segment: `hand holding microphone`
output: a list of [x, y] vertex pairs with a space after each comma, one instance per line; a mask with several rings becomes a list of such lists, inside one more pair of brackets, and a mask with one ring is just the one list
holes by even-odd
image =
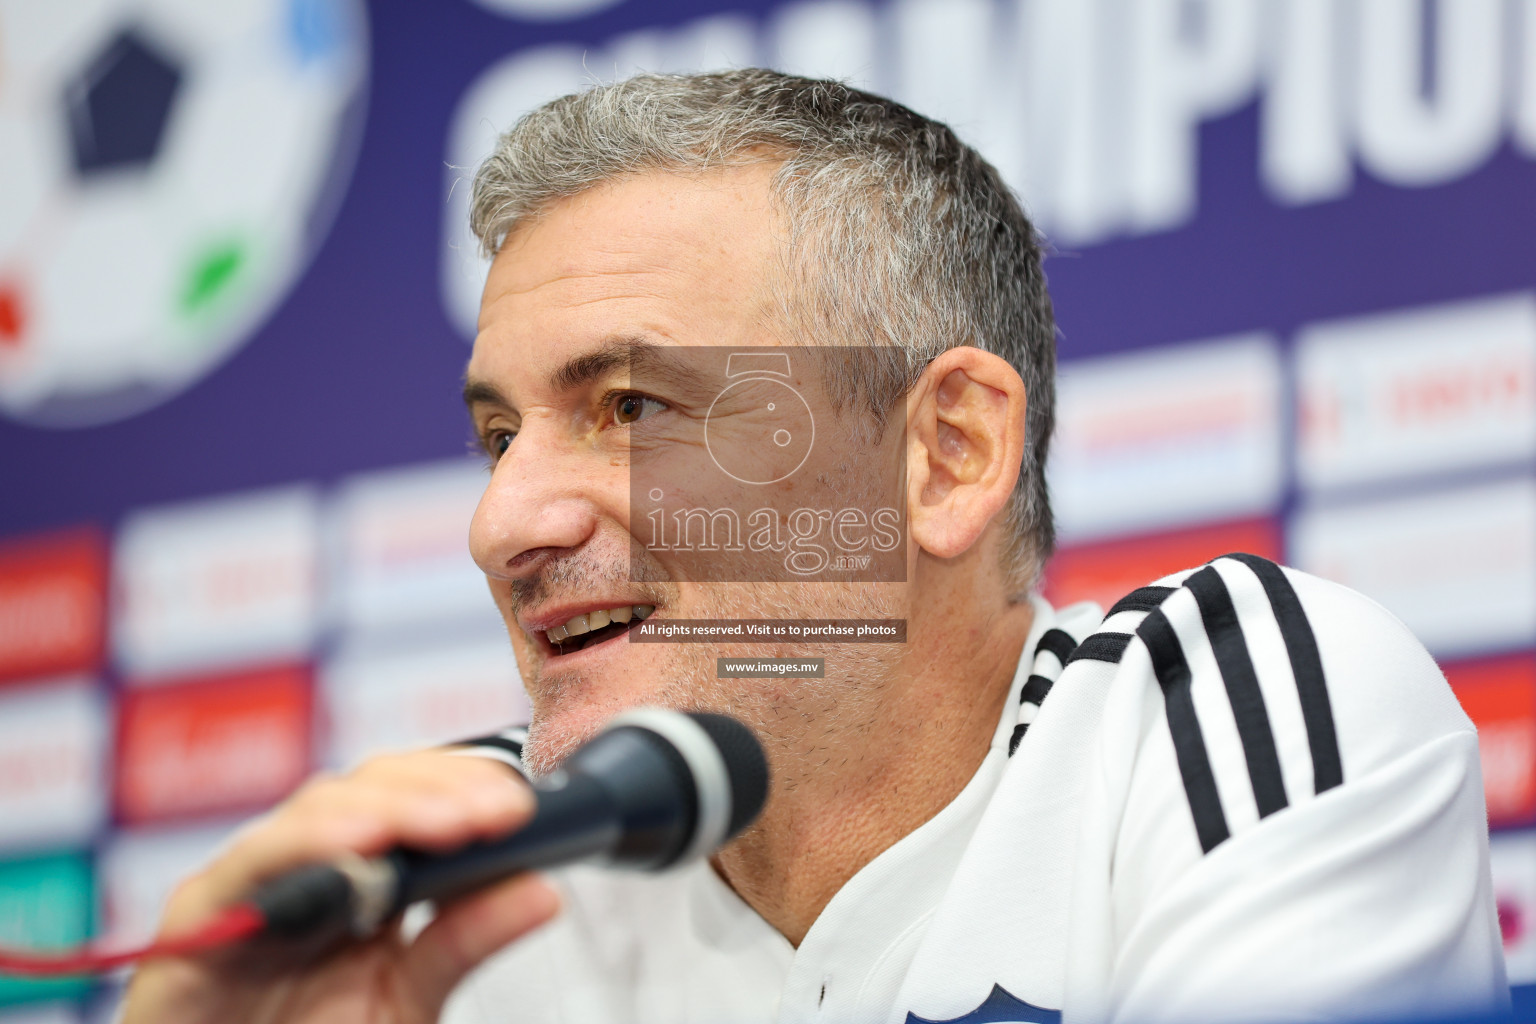
[[700, 713], [688, 714], [646, 708], [620, 715], [596, 738], [573, 753], [559, 770], [533, 784], [538, 806], [530, 822], [512, 835], [477, 842], [446, 856], [401, 849], [369, 860], [357, 857], [295, 870], [259, 886], [252, 901], [261, 911], [269, 934], [299, 937], [344, 930], [359, 938], [373, 935], [381, 924], [416, 902], [456, 897], [516, 872], [593, 859], [619, 867], [656, 871], [712, 852], [759, 814], [767, 795], [767, 763], [756, 740], [743, 725], [725, 716]]
[[[176, 892], [162, 927], [169, 934], [192, 931], [245, 901], [260, 907], [271, 940], [205, 957], [153, 961], [139, 972], [129, 989], [123, 1024], [143, 1022], [412, 1022], [433, 1020], [456, 983], [480, 961], [554, 915], [557, 898], [531, 870], [584, 859], [643, 869], [659, 869], [710, 853], [756, 817], [767, 795], [767, 768], [761, 749], [745, 726], [720, 716], [640, 709], [620, 717], [533, 789], [491, 760], [433, 751], [375, 759], [344, 779], [315, 781], [248, 833], [220, 860]], [[373, 930], [421, 898], [441, 901], [436, 919], [408, 946], [394, 929]], [[295, 966], [283, 947], [333, 945], [351, 935], [333, 954]]]

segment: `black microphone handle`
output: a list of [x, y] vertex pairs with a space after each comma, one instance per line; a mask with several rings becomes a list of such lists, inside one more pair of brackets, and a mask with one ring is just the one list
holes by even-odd
[[696, 837], [699, 824], [697, 780], [670, 740], [646, 728], [622, 724], [607, 730], [573, 753], [561, 768], [532, 784], [538, 798], [534, 815], [521, 829], [507, 836], [475, 842], [443, 855], [400, 848], [370, 860], [351, 854], [328, 864], [313, 864], [282, 874], [257, 887], [252, 899], [267, 921], [267, 933], [290, 938], [372, 934], [380, 925], [419, 900], [448, 900], [516, 872], [597, 859], [624, 866], [655, 869], [674, 863]]
[[507, 837], [476, 842], [444, 856], [398, 848], [385, 858], [396, 874], [398, 885], [386, 918], [421, 900], [447, 900], [514, 873], [566, 864], [611, 852], [621, 839], [622, 821], [608, 789], [591, 776], [559, 773], [554, 778], [563, 782], [557, 788], [541, 782], [535, 814], [523, 828]]
[[554, 866], [609, 853], [620, 843], [622, 822], [614, 812], [612, 795], [596, 780], [583, 776], [558, 777], [559, 788], [543, 787], [533, 816], [523, 829], [506, 837], [472, 843], [450, 854], [434, 854], [399, 848], [372, 860], [353, 855], [328, 863], [315, 863], [291, 870], [258, 885], [251, 899], [266, 920], [266, 933], [283, 938], [330, 943], [348, 934], [361, 938], [372, 934], [380, 924], [421, 900], [446, 900], [516, 872]]
[[398, 848], [385, 857], [398, 882], [386, 918], [423, 899], [446, 900], [513, 873], [598, 858], [632, 867], [659, 868], [674, 861], [694, 835], [698, 824], [696, 778], [668, 739], [645, 728], [621, 724], [605, 731], [571, 754], [562, 767], [532, 784], [538, 798], [535, 814], [525, 826], [509, 836], [473, 843], [449, 854], [433, 854]]

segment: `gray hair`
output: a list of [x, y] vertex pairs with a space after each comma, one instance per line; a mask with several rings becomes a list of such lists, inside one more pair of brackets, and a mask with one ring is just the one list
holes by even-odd
[[863, 359], [856, 379], [828, 375], [835, 398], [862, 401], [879, 420], [911, 389], [928, 363], [949, 348], [968, 344], [999, 355], [1020, 373], [1028, 398], [1026, 441], [1019, 480], [1006, 513], [1005, 566], [1018, 593], [1033, 586], [1055, 542], [1044, 468], [1054, 421], [1055, 328], [1038, 235], [998, 172], [946, 126], [888, 100], [830, 80], [811, 80], [760, 68], [691, 75], [642, 75], [554, 100], [519, 119], [475, 174], [470, 223], [486, 256], [495, 255], [509, 232], [553, 203], [614, 179], [655, 170], [687, 170], [775, 162], [774, 195], [790, 226], [783, 266], [792, 287], [779, 289], [782, 323], [841, 345], [878, 347], [891, 353], [873, 375]]

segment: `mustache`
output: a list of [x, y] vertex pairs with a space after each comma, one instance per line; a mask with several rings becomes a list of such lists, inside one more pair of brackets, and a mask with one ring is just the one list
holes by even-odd
[[628, 559], [605, 557], [580, 551], [541, 560], [536, 571], [512, 580], [508, 584], [512, 610], [516, 613], [527, 607], [545, 602], [554, 594], [591, 589], [596, 585], [621, 585], [638, 588], [650, 604], [664, 604], [676, 593], [676, 584], [650, 552], [638, 545], [633, 545]]

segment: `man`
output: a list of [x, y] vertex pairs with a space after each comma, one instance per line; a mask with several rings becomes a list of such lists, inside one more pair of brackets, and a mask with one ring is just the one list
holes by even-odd
[[[163, 927], [189, 929], [263, 878], [309, 860], [403, 844], [437, 851], [516, 829], [530, 814], [530, 795], [493, 755], [510, 746], [516, 768], [543, 774], [618, 710], [645, 703], [724, 710], [748, 723], [765, 743], [775, 779], [762, 819], [705, 865], [650, 878], [574, 869], [549, 882], [521, 876], [442, 908], [418, 937], [390, 934], [315, 964], [272, 964], [251, 956], [156, 962], [131, 983], [128, 1022], [707, 1021], [1315, 1019], [1496, 1008], [1506, 999], [1474, 732], [1427, 654], [1388, 613], [1347, 590], [1248, 556], [1229, 556], [1131, 593], [1108, 614], [1084, 605], [1057, 612], [1031, 591], [1053, 542], [1043, 471], [1051, 426], [1054, 330], [1033, 229], [994, 171], [944, 126], [846, 86], [752, 70], [687, 77], [643, 77], [555, 101], [514, 126], [476, 177], [473, 222], [493, 260], [465, 392], [493, 469], [470, 542], [507, 624], [533, 708], [532, 728], [474, 756], [438, 751], [388, 757], [307, 787], [176, 893]], [[774, 575], [784, 545], [733, 542], [730, 516], [756, 502], [775, 529], [803, 509], [828, 509], [827, 525], [872, 524], [868, 509], [899, 503], [900, 543], [875, 579]], [[904, 644], [818, 645], [782, 637], [769, 647], [642, 643], [637, 622], [904, 620]], [[774, 380], [806, 404], [806, 431], [770, 429], [794, 402], [726, 400], [740, 376], [715, 353], [771, 353], [793, 353]], [[727, 541], [699, 560], [655, 530], [699, 505], [710, 463], [721, 470]], [[719, 652], [823, 655], [824, 678], [720, 678]], [[728, 468], [761, 427], [757, 452], [795, 451], [787, 472]], [[863, 510], [829, 510], [845, 494]]]

